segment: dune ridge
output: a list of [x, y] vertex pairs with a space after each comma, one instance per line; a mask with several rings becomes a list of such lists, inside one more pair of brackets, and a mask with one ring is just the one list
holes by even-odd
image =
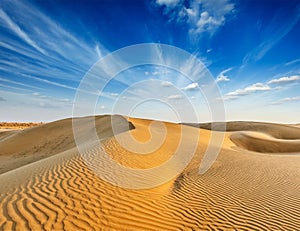
[[[0, 230], [182, 230], [298, 230], [300, 222], [300, 168], [300, 158], [296, 155], [265, 155], [241, 149], [234, 149], [235, 145], [230, 138], [232, 132], [227, 132], [224, 145], [215, 163], [205, 174], [200, 175], [198, 171], [200, 162], [209, 143], [210, 131], [187, 126], [185, 131], [200, 132], [200, 139], [195, 154], [189, 165], [173, 179], [158, 187], [141, 190], [127, 189], [113, 185], [99, 178], [85, 162], [75, 146], [59, 153], [7, 172], [0, 175]], [[117, 138], [126, 139], [126, 134], [137, 138], [141, 141], [146, 142], [150, 139], [149, 128], [151, 121], [147, 120], [129, 119], [135, 128], [112, 137], [108, 131], [102, 141], [102, 146], [114, 160], [126, 166], [134, 168], [148, 168], [162, 163], [171, 157], [181, 133], [180, 125], [169, 123], [164, 123], [168, 132], [162, 148], [146, 155], [138, 155], [125, 149], [117, 142]], [[97, 154], [100, 150], [98, 145], [87, 151], [93, 154], [91, 163], [95, 165], [103, 158]], [[99, 124], [110, 130], [107, 118]], [[120, 126], [128, 127], [128, 123], [121, 122]], [[131, 181], [124, 177], [123, 181]], [[264, 136], [260, 138], [270, 138]]]
[[300, 128], [294, 125], [286, 125], [270, 123], [252, 122], [227, 122], [226, 124], [219, 122], [213, 123], [191, 124], [185, 124], [187, 125], [204, 129], [219, 131], [223, 131], [224, 130], [231, 133], [230, 139], [235, 145], [243, 149], [256, 152], [265, 153], [296, 153], [300, 152]]
[[2, 173], [33, 162], [62, 152], [70, 149], [76, 147], [76, 144], [74, 138], [72, 126], [72, 120], [77, 120], [81, 128], [79, 132], [81, 137], [90, 132], [95, 123], [95, 125], [99, 138], [105, 138], [113, 135], [111, 124], [112, 118], [113, 116], [113, 121], [117, 124], [120, 132], [125, 131], [129, 129], [133, 129], [133, 125], [123, 117], [118, 115], [112, 116], [105, 115], [105, 116], [88, 117], [78, 118], [70, 118], [57, 121], [17, 131], [6, 132], [1, 136], [0, 132], [0, 173]]

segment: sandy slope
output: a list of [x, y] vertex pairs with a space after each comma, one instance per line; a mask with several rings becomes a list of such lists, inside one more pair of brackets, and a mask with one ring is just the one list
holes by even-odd
[[300, 151], [300, 139], [279, 139], [265, 133], [255, 132], [238, 132], [233, 134], [232, 134], [230, 138], [236, 145], [242, 148], [252, 151], [264, 153], [292, 153], [294, 152], [299, 153]]
[[[102, 148], [115, 160], [126, 166], [133, 168], [148, 168], [158, 165], [172, 157], [183, 131], [187, 134], [181, 142], [188, 148], [183, 151], [183, 155], [189, 151], [189, 141], [194, 138], [188, 134], [200, 133], [200, 139], [194, 157], [186, 169], [170, 181], [156, 188], [140, 190], [131, 190], [111, 185], [95, 175], [87, 166], [75, 148], [69, 147], [58, 154], [38, 161], [0, 175], [0, 230], [98, 230], [102, 229], [127, 230], [200, 230], [207, 229], [214, 230], [218, 229], [235, 230], [255, 229], [270, 230], [298, 230], [300, 222], [300, 156], [296, 155], [280, 154], [275, 155], [250, 152], [245, 149], [237, 148], [230, 139], [233, 133], [228, 132], [221, 152], [213, 166], [204, 174], [200, 176], [198, 168], [208, 144], [211, 135], [210, 131], [188, 126], [181, 126], [164, 122], [164, 127], [155, 123], [149, 128], [151, 121], [134, 119], [130, 119], [135, 128], [112, 137], [110, 132], [106, 133]], [[134, 137], [147, 146], [136, 147], [141, 152], [151, 151], [147, 154], [139, 155], [123, 148], [117, 141], [129, 144], [133, 142], [129, 137]], [[247, 131], [247, 135], [265, 140], [275, 140], [275, 133], [264, 135]], [[100, 148], [96, 146], [87, 152], [93, 153], [93, 164], [101, 162]], [[159, 140], [155, 140], [164, 130], [167, 134], [166, 138], [161, 144], [161, 148], [152, 150]], [[109, 132], [108, 120], [103, 120], [99, 125], [105, 126]], [[120, 121], [119, 126], [128, 126], [124, 121]], [[127, 177], [121, 180], [131, 182]], [[49, 144], [48, 148], [53, 147]]]
[[[300, 152], [300, 128], [295, 125], [285, 125], [270, 123], [248, 122], [227, 122], [225, 130], [232, 133], [230, 138], [234, 144], [241, 148], [246, 149], [252, 151], [264, 153], [285, 153]], [[222, 123], [215, 123], [213, 126], [210, 122], [205, 124], [186, 124], [194, 127], [199, 127], [205, 129], [213, 129], [217, 131], [222, 131], [224, 127]]]
[[[45, 124], [35, 127], [28, 128], [23, 130], [5, 132], [2, 136], [0, 135], [0, 173], [25, 165], [44, 158], [70, 149], [76, 146], [74, 139], [72, 127], [72, 119], [65, 119]], [[99, 136], [107, 137], [113, 134], [111, 127], [111, 116], [99, 116], [95, 118], [95, 125]], [[92, 117], [76, 118], [82, 128], [79, 135], [84, 136], [90, 132], [92, 126], [91, 122], [94, 118]], [[115, 120], [113, 121], [117, 124], [121, 131], [125, 131], [129, 129], [129, 125], [125, 118], [118, 116], [114, 116]]]

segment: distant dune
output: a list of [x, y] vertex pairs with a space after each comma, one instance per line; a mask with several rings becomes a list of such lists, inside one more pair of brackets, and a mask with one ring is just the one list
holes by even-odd
[[[0, 154], [1, 162], [0, 187], [0, 230], [182, 230], [298, 230], [300, 222], [300, 129], [296, 126], [251, 122], [228, 122], [226, 131], [217, 131], [225, 134], [225, 139], [220, 153], [216, 161], [206, 173], [199, 175], [199, 166], [209, 144], [212, 133], [210, 124], [178, 124], [114, 116], [114, 126], [118, 127], [119, 134], [112, 134], [111, 116], [97, 116], [95, 122], [96, 128], [102, 144], [101, 148], [97, 145], [86, 152], [91, 156], [94, 167], [101, 166], [101, 153], [104, 149], [109, 157], [124, 166], [134, 169], [144, 169], [153, 168], [169, 160], [175, 154], [179, 141], [186, 147], [179, 152], [185, 156], [192, 150], [190, 144], [196, 134], [201, 135], [194, 155], [188, 166], [176, 174], [174, 178], [162, 185], [153, 188], [140, 190], [127, 189], [110, 184], [97, 176], [78, 153], [73, 136], [71, 119], [66, 119], [19, 131], [12, 131], [0, 137]], [[93, 117], [77, 118], [80, 125], [80, 136], [88, 136], [91, 128], [88, 123]], [[180, 163], [174, 163], [174, 167], [165, 170], [165, 174], [175, 173]], [[119, 177], [124, 183], [132, 181], [120, 173]], [[133, 147], [132, 137], [142, 144]], [[109, 178], [109, 171], [116, 171], [110, 166], [105, 166]], [[160, 136], [165, 131], [166, 138], [161, 142]], [[125, 144], [129, 149], [124, 148], [119, 142]], [[133, 152], [130, 148], [134, 148], [138, 152]], [[150, 150], [148, 154], [139, 155]], [[212, 129], [218, 130], [218, 125]], [[159, 143], [160, 147], [155, 149]]]
[[215, 123], [212, 125], [211, 123], [195, 124], [186, 124], [188, 125], [205, 129], [212, 129], [216, 131], [221, 131], [225, 127], [227, 132], [232, 132], [230, 138], [234, 144], [235, 144], [239, 147], [252, 151], [264, 153], [281, 153], [300, 152], [300, 128], [295, 125], [286, 125], [270, 123], [248, 122], [228, 122], [224, 127], [224, 123]]

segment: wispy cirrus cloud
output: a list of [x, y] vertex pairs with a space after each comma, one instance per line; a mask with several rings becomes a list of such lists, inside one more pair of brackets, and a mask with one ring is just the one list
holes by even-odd
[[282, 39], [291, 31], [298, 22], [300, 18], [299, 9], [299, 7], [295, 7], [294, 11], [292, 12], [283, 12], [279, 11], [273, 18], [269, 24], [265, 29], [265, 33], [263, 34], [266, 34], [265, 39], [256, 47], [251, 51], [244, 56], [243, 61], [243, 66], [247, 64], [247, 63], [256, 62], [260, 60]]
[[31, 85], [15, 81], [9, 80], [10, 79], [1, 78], [0, 76], [0, 82], [5, 82], [11, 84], [20, 86], [32, 89], [41, 89], [41, 88]]
[[[32, 3], [25, 1], [9, 1], [5, 0], [0, 3], [0, 29], [2, 29], [0, 47], [1, 55], [0, 70], [3, 76], [9, 77], [11, 81], [23, 84], [22, 74], [35, 76], [46, 81], [41, 81], [36, 79], [32, 81], [37, 81], [46, 88], [49, 84], [53, 86], [62, 87], [62, 85], [66, 85], [69, 89], [73, 88], [74, 83], [66, 84], [69, 81], [79, 81], [94, 62], [98, 60], [103, 54], [108, 52], [99, 42], [95, 42], [93, 38], [83, 38], [66, 29], [57, 21], [47, 15]], [[53, 79], [56, 79], [57, 84], [53, 84]], [[60, 80], [64, 80], [65, 83], [61, 83]]]
[[287, 66], [298, 63], [300, 62], [300, 58], [296, 59], [290, 61], [286, 63], [285, 62], [285, 66]]
[[77, 89], [77, 88], [69, 86], [70, 85], [63, 84], [56, 82], [41, 78], [37, 77], [24, 74], [22, 75], [25, 77], [31, 79], [35, 81], [41, 82], [44, 83], [58, 87], [64, 88], [67, 89], [76, 91]]
[[11, 30], [25, 42], [40, 52], [40, 53], [45, 54], [45, 51], [36, 44], [36, 42], [31, 39], [28, 34], [23, 31], [6, 13], [0, 8], [0, 16], [1, 20], [5, 23], [7, 27]]
[[5, 92], [17, 92], [15, 91], [22, 92], [31, 92], [33, 91], [23, 87], [18, 87], [9, 85], [3, 84], [0, 83], [0, 90], [4, 91]]
[[287, 97], [276, 101], [270, 104], [275, 105], [279, 105], [289, 102], [295, 102], [300, 101], [300, 96], [296, 97]]

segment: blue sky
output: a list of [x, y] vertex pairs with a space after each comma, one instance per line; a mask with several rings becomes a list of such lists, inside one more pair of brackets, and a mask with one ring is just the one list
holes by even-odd
[[[178, 47], [194, 55], [204, 63], [214, 78], [221, 92], [225, 107], [227, 120], [250, 120], [294, 123], [299, 122], [300, 112], [300, 2], [289, 0], [268, 0], [264, 1], [246, 0], [235, 1], [225, 0], [144, 0], [127, 1], [123, 0], [55, 1], [10, 1], [2, 0], [0, 4], [0, 57], [0, 121], [50, 121], [72, 116], [72, 108], [76, 90], [84, 76], [94, 63], [109, 53], [130, 45], [142, 43], [161, 43]], [[112, 113], [112, 106], [120, 99], [124, 99], [124, 106], [131, 96], [123, 92], [130, 88], [139, 100], [141, 96], [156, 97], [155, 86], [145, 80], [160, 80], [163, 85], [172, 85], [181, 89], [181, 93], [166, 95], [166, 100], [176, 101], [178, 110], [185, 110], [185, 104], [180, 101], [182, 91], [195, 106], [198, 114], [198, 121], [210, 121], [209, 110], [202, 95], [192, 90], [197, 86], [167, 68], [151, 66], [145, 66], [125, 71], [110, 82], [102, 93], [103, 98], [94, 106], [96, 114]], [[137, 107], [132, 115], [167, 120], [176, 120], [171, 109], [153, 101]]]

